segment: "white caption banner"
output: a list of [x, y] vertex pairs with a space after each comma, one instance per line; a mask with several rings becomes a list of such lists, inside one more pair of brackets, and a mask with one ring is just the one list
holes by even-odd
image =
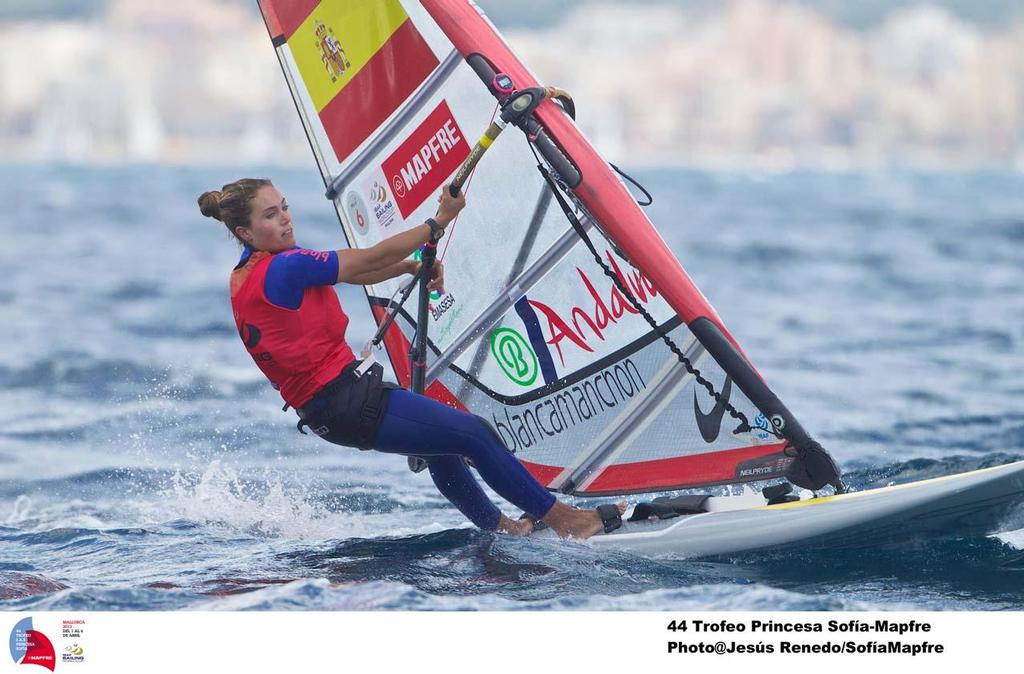
[[[865, 668], [910, 668], [961, 667], [973, 671], [990, 664], [1016, 662], [1023, 617], [1021, 613], [791, 612], [361, 612], [125, 612], [34, 612], [4, 614], [3, 636], [9, 635], [10, 653], [4, 653], [0, 671], [42, 671], [41, 667], [64, 673], [210, 672], [217, 671], [303, 672], [388, 670], [419, 674], [467, 672], [517, 672], [543, 665], [545, 672], [571, 668], [597, 672], [655, 672], [705, 670], [749, 673], [751, 666], [827, 667], [829, 672], [863, 672]], [[14, 668], [15, 664], [32, 665], [31, 669]]]

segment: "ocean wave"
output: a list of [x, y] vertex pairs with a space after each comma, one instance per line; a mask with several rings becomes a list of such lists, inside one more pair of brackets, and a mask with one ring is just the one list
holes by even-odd
[[962, 455], [947, 457], [941, 459], [919, 458], [891, 463], [886, 465], [857, 469], [844, 474], [844, 480], [859, 489], [882, 487], [966, 472], [979, 469], [997, 466], [1024, 459], [1024, 454], [1015, 454], [998, 452], [979, 456]]
[[337, 582], [322, 578], [296, 580], [287, 584], [263, 588], [249, 593], [205, 601], [195, 607], [200, 610], [327, 610], [331, 611], [392, 610], [444, 611], [461, 610], [510, 611], [648, 611], [652, 606], [669, 607], [681, 611], [703, 611], [760, 610], [767, 611], [874, 610], [879, 607], [872, 603], [809, 595], [758, 585], [738, 585], [728, 584], [698, 585], [677, 589], [657, 589], [619, 596], [601, 593], [556, 596], [543, 599], [518, 600], [494, 595], [456, 596], [432, 593], [404, 583], [392, 581]]
[[[122, 403], [127, 399], [147, 399], [161, 398], [179, 401], [210, 399], [236, 399], [259, 392], [266, 392], [267, 386], [263, 379], [247, 371], [247, 376], [238, 378], [231, 367], [204, 371], [191, 366], [177, 367], [124, 358], [98, 357], [79, 351], [62, 351], [19, 367], [0, 365], [0, 388], [11, 390], [29, 390], [68, 399], [81, 399], [99, 403]], [[223, 331], [218, 325], [214, 330], [219, 333]], [[208, 334], [204, 328], [201, 334]]]
[[[225, 281], [238, 253], [223, 228], [200, 223], [194, 197], [223, 173], [193, 168], [99, 169], [48, 168], [11, 172], [5, 188], [26, 198], [12, 200], [20, 222], [13, 251], [46, 249], [51, 255], [7, 255], [13, 285], [0, 291], [14, 334], [1, 360], [0, 540], [6, 552], [0, 571], [28, 574], [66, 587], [1, 601], [0, 607], [29, 610], [271, 609], [796, 610], [1024, 608], [1019, 589], [1024, 521], [1009, 512], [999, 537], [910, 542], [892, 549], [796, 550], [708, 561], [649, 559], [579, 543], [522, 539], [477, 531], [436, 490], [427, 476], [407, 473], [403, 459], [354, 452], [295, 434], [294, 413], [280, 414], [281, 403], [237, 341]], [[645, 175], [657, 198], [650, 211], [657, 222], [687, 224], [661, 230], [754, 361], [807, 427], [838, 449], [852, 487], [861, 490], [997, 465], [1024, 456], [1024, 414], [1015, 409], [1024, 392], [1013, 373], [1020, 371], [1020, 240], [1024, 240], [1019, 175], [813, 174], [730, 174], [684, 171]], [[351, 318], [349, 341], [357, 345], [373, 332], [363, 290], [350, 285], [338, 292]], [[327, 247], [340, 240], [333, 213], [309, 211], [301, 223], [304, 244]], [[323, 202], [315, 172], [284, 172], [277, 183], [295, 204]], [[168, 206], [148, 213], [122, 204], [125, 185]], [[86, 219], [70, 230], [56, 214], [74, 212]]]
[[10, 570], [0, 570], [0, 606], [4, 602], [42, 595], [47, 595], [67, 589], [67, 586], [59, 582], [38, 575]]

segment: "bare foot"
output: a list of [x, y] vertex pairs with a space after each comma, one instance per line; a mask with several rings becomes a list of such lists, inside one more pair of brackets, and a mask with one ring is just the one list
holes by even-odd
[[497, 528], [497, 531], [517, 536], [528, 536], [533, 532], [534, 526], [533, 521], [529, 519], [525, 519], [513, 520], [501, 514]]
[[[600, 516], [596, 510], [574, 508], [557, 501], [543, 520], [553, 528], [560, 537], [584, 540], [605, 530]], [[625, 513], [627, 505], [625, 501], [620, 501], [617, 505], [620, 515]]]

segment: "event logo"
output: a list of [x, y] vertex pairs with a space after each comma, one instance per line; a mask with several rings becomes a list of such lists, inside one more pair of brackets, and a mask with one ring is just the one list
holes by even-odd
[[516, 330], [509, 328], [499, 328], [492, 331], [490, 338], [490, 350], [506, 377], [519, 386], [527, 387], [533, 384], [536, 380], [540, 370], [537, 356], [526, 339]]
[[402, 217], [406, 218], [442, 185], [470, 153], [470, 149], [446, 102], [442, 101], [395, 151], [380, 165], [391, 187]]
[[54, 671], [56, 662], [55, 652], [52, 643], [43, 633], [33, 629], [32, 617], [22, 619], [17, 623], [11, 633], [9, 642], [11, 657], [16, 664], [33, 664], [42, 666]]
[[84, 662], [84, 649], [77, 643], [75, 643], [70, 646], [65, 647], [62, 656], [62, 662]]
[[333, 30], [318, 20], [315, 26], [315, 43], [320, 53], [322, 61], [332, 83], [336, 82], [352, 65]]
[[389, 227], [394, 221], [395, 217], [395, 203], [389, 198], [386, 187], [375, 181], [369, 193], [369, 197], [374, 216], [380, 226], [385, 229]]

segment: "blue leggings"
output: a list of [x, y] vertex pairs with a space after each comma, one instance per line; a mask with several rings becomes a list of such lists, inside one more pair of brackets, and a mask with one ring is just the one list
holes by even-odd
[[379, 429], [374, 447], [377, 451], [424, 457], [427, 462], [431, 477], [441, 493], [478, 527], [487, 530], [496, 530], [501, 512], [487, 497], [469, 470], [462, 457], [468, 458], [486, 483], [505, 499], [537, 519], [543, 518], [555, 503], [555, 497], [537, 481], [503, 444], [493, 430], [475, 416], [452, 408], [427, 397], [399, 389], [389, 391], [386, 412]]

